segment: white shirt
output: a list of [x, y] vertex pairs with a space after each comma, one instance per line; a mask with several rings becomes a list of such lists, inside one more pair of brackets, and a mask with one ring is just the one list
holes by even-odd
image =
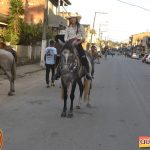
[[78, 29], [78, 33], [76, 35], [77, 30], [77, 26], [73, 27], [68, 27], [66, 28], [64, 40], [67, 41], [71, 39], [76, 38], [81, 39], [81, 40], [86, 38], [84, 28], [81, 24]]
[[51, 64], [51, 65], [55, 64], [55, 55], [57, 55], [57, 49], [53, 47], [47, 47], [45, 50], [46, 60], [46, 64]]

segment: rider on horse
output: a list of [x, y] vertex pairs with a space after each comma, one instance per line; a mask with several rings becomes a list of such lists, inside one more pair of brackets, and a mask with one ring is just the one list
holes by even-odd
[[[87, 79], [91, 80], [92, 78], [89, 72], [90, 72], [89, 66], [87, 58], [85, 54], [85, 52], [82, 46], [82, 43], [85, 42], [85, 37], [86, 39], [85, 34], [84, 28], [79, 22], [79, 21], [81, 18], [82, 17], [77, 14], [70, 14], [67, 18], [69, 21], [69, 25], [66, 29], [66, 30], [65, 34], [64, 39], [66, 42], [70, 40], [76, 41], [75, 42], [77, 46], [76, 47], [76, 48], [78, 52], [81, 63], [84, 67], [85, 68], [85, 72]], [[60, 77], [60, 71], [58, 70], [59, 68], [59, 66], [54, 77], [55, 81], [56, 80]]]

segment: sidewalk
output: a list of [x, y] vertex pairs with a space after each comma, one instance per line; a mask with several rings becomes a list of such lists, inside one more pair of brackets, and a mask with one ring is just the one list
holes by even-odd
[[22, 77], [29, 73], [37, 72], [38, 71], [43, 70], [43, 69], [40, 65], [40, 63], [34, 63], [36, 64], [31, 64], [19, 66], [18, 65], [16, 71], [17, 75], [17, 79], [19, 77]]

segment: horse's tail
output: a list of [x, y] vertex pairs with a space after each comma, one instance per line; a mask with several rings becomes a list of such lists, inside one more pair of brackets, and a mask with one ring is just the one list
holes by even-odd
[[16, 63], [14, 58], [13, 61], [13, 62], [11, 70], [12, 75], [12, 79], [15, 80], [16, 78]]
[[89, 99], [89, 97], [91, 85], [91, 80], [86, 80], [88, 79], [84, 78], [84, 101], [90, 100]]

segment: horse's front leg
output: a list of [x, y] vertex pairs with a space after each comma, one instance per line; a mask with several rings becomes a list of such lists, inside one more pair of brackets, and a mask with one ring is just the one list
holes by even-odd
[[64, 86], [63, 88], [64, 92], [64, 101], [63, 112], [61, 113], [61, 117], [66, 117], [67, 113], [66, 114], [67, 108], [67, 96], [68, 98], [67, 91], [67, 87]]
[[76, 108], [79, 109], [80, 109], [82, 97], [83, 93], [83, 88], [84, 90], [83, 84], [81, 79], [80, 78], [77, 82], [79, 86], [80, 94], [78, 102]]
[[71, 93], [70, 96], [71, 102], [70, 107], [70, 111], [68, 113], [68, 118], [72, 118], [73, 116], [73, 106], [74, 96], [75, 98], [74, 94], [76, 86], [76, 82], [75, 81], [72, 85]]

